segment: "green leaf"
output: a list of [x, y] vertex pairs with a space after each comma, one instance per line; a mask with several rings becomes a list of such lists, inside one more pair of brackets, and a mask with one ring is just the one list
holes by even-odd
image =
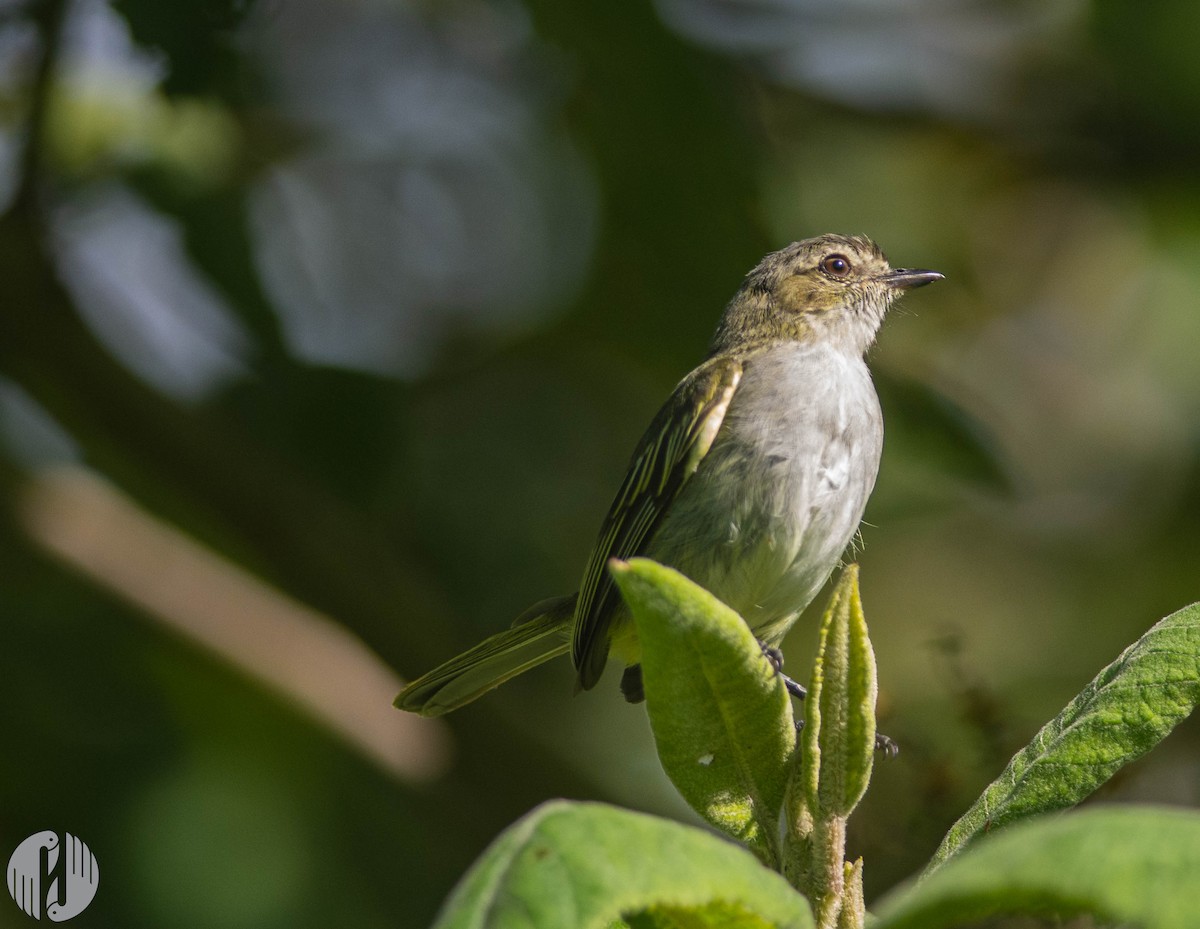
[[812, 921], [806, 902], [778, 875], [763, 867], [746, 851], [701, 830], [599, 804], [556, 801], [542, 805], [502, 833], [456, 887], [435, 924], [435, 929], [524, 929], [573, 927], [602, 929], [623, 918], [632, 926], [684, 926], [698, 929], [780, 927], [810, 929]]
[[1001, 835], [987, 838], [916, 885], [897, 890], [880, 903], [871, 929], [935, 929], [957, 927], [991, 916], [1020, 913], [1062, 917], [1089, 913], [1108, 923], [1151, 929], [1194, 929], [1200, 909], [1200, 818], [1195, 812], [1144, 807], [1124, 807], [1081, 811], [1018, 825]]
[[832, 927], [841, 921], [848, 926], [862, 925], [861, 863], [857, 872], [857, 890], [852, 886], [848, 897], [846, 879], [856, 871], [844, 861], [847, 819], [866, 791], [872, 769], [875, 738], [876, 666], [859, 595], [858, 565], [847, 565], [834, 589], [820, 624], [818, 650], [805, 703], [805, 724], [800, 752], [795, 753], [787, 795], [787, 831], [785, 836], [784, 871], [790, 881], [812, 901], [818, 926]]
[[1193, 604], [1160, 621], [1109, 665], [1016, 755], [1001, 774], [949, 831], [930, 863], [931, 871], [981, 834], [1036, 814], [1068, 807], [1080, 802], [1124, 765], [1146, 753], [1192, 712], [1200, 698], [1200, 604]]
[[743, 908], [719, 901], [692, 909], [664, 906], [655, 906], [632, 917], [629, 922], [630, 929], [772, 929], [772, 923], [762, 917]]
[[764, 862], [774, 865], [778, 858], [778, 825], [790, 757], [795, 745], [795, 730], [790, 701], [784, 686], [741, 616], [677, 572], [645, 559], [635, 559], [626, 564], [615, 563], [612, 572], [637, 623], [648, 712], [663, 768], [685, 799], [706, 821], [749, 846]]
[[858, 565], [850, 564], [844, 570], [821, 621], [818, 653], [805, 706], [806, 722], [804, 733], [804, 776], [807, 801], [817, 819], [833, 816], [847, 817], [865, 794], [872, 770], [875, 738], [876, 665], [859, 594]]

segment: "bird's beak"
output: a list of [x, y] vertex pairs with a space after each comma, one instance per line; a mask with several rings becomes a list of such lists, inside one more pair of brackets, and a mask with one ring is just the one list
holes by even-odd
[[940, 271], [925, 271], [914, 268], [897, 268], [879, 276], [874, 279], [893, 290], [910, 290], [914, 287], [922, 287], [926, 284], [944, 280], [946, 276]]
[[930, 270], [908, 269], [894, 269], [876, 278], [891, 289], [904, 290], [916, 288], [945, 278], [942, 273]]

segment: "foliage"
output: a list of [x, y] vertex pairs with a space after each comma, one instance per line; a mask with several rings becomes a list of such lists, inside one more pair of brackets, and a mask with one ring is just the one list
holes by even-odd
[[1192, 712], [1200, 698], [1200, 604], [1194, 604], [1161, 620], [1103, 670], [1054, 719], [1047, 723], [953, 826], [932, 859], [931, 868], [938, 866], [985, 832], [1031, 816], [1072, 806], [1082, 801], [1122, 767], [1146, 753]]
[[[875, 748], [875, 665], [859, 594], [857, 565], [846, 568], [822, 619], [819, 648], [805, 705], [803, 737], [796, 741], [786, 691], [743, 621], [727, 607], [674, 570], [638, 558], [611, 568], [638, 624], [648, 707], [663, 766], [686, 800], [708, 823], [752, 849], [758, 861], [694, 829], [598, 805], [558, 803], [541, 807], [506, 831], [470, 871], [446, 905], [438, 927], [605, 926], [620, 918], [635, 926], [755, 927], [765, 925], [860, 929], [866, 924], [862, 890], [863, 861], [844, 861], [846, 821], [866, 790]], [[1004, 914], [1069, 916], [1083, 913], [1153, 929], [1184, 929], [1200, 906], [1200, 813], [1149, 808], [1090, 810], [1051, 818], [1043, 815], [1075, 804], [1123, 765], [1145, 753], [1200, 701], [1194, 634], [1200, 603], [1161, 621], [1108, 667], [1024, 750], [948, 836], [933, 863], [950, 861], [925, 880], [894, 892], [878, 908], [875, 929], [931, 929]], [[987, 830], [998, 835], [972, 841]]]
[[879, 903], [877, 929], [948, 929], [991, 916], [1026, 914], [1057, 917], [1090, 914], [1103, 923], [1157, 929], [1186, 929], [1194, 925], [1200, 902], [1200, 886], [1194, 878], [1200, 865], [1200, 816], [1196, 812], [1147, 806], [1088, 810], [1027, 820], [962, 853], [921, 883], [898, 890]]
[[743, 620], [731, 609], [675, 571], [642, 559], [626, 564], [614, 564], [612, 571], [625, 598], [633, 605], [642, 650], [647, 709], [664, 769], [687, 802], [710, 824], [749, 846], [767, 866], [779, 868], [779, 823], [796, 735], [789, 696]]
[[559, 802], [540, 806], [500, 836], [457, 887], [436, 927], [440, 929], [475, 926], [600, 926], [656, 910], [692, 912], [695, 925], [773, 925], [806, 929], [813, 924], [804, 901], [793, 893], [782, 878], [761, 866], [745, 851], [694, 828], [598, 804]]
[[851, 564], [844, 571], [821, 621], [818, 650], [805, 703], [804, 729], [800, 749], [792, 758], [785, 829], [789, 847], [784, 869], [790, 881], [813, 902], [819, 926], [848, 925], [861, 927], [864, 917], [862, 859], [850, 864], [844, 861], [847, 820], [864, 796], [870, 778], [876, 746], [875, 707], [877, 688], [875, 659], [868, 635], [858, 587], [858, 566]]

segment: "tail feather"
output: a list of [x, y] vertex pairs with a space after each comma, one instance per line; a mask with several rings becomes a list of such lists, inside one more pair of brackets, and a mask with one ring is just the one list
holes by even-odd
[[425, 716], [439, 716], [469, 703], [508, 680], [550, 659], [569, 652], [570, 646], [569, 633], [573, 618], [575, 597], [571, 596], [538, 604], [544, 610], [536, 615], [532, 609], [520, 617], [520, 624], [490, 637], [477, 645], [409, 683], [396, 698], [395, 707]]

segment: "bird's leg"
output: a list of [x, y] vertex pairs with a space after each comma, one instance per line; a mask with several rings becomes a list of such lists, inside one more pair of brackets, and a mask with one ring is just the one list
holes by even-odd
[[802, 685], [783, 672], [784, 659], [781, 650], [760, 641], [759, 643], [764, 656], [774, 669], [777, 675], [782, 679], [789, 694], [798, 699], [805, 699], [807, 695], [807, 689]]
[[[807, 698], [807, 689], [783, 672], [784, 657], [780, 649], [766, 644], [760, 640], [759, 643], [764, 656], [774, 669], [777, 675], [782, 679], [789, 694], [794, 697], [801, 700]], [[888, 757], [896, 757], [899, 752], [899, 746], [892, 738], [877, 732], [875, 738], [875, 750], [881, 752]], [[798, 732], [804, 727], [804, 720], [799, 718], [796, 722], [796, 728]]]

